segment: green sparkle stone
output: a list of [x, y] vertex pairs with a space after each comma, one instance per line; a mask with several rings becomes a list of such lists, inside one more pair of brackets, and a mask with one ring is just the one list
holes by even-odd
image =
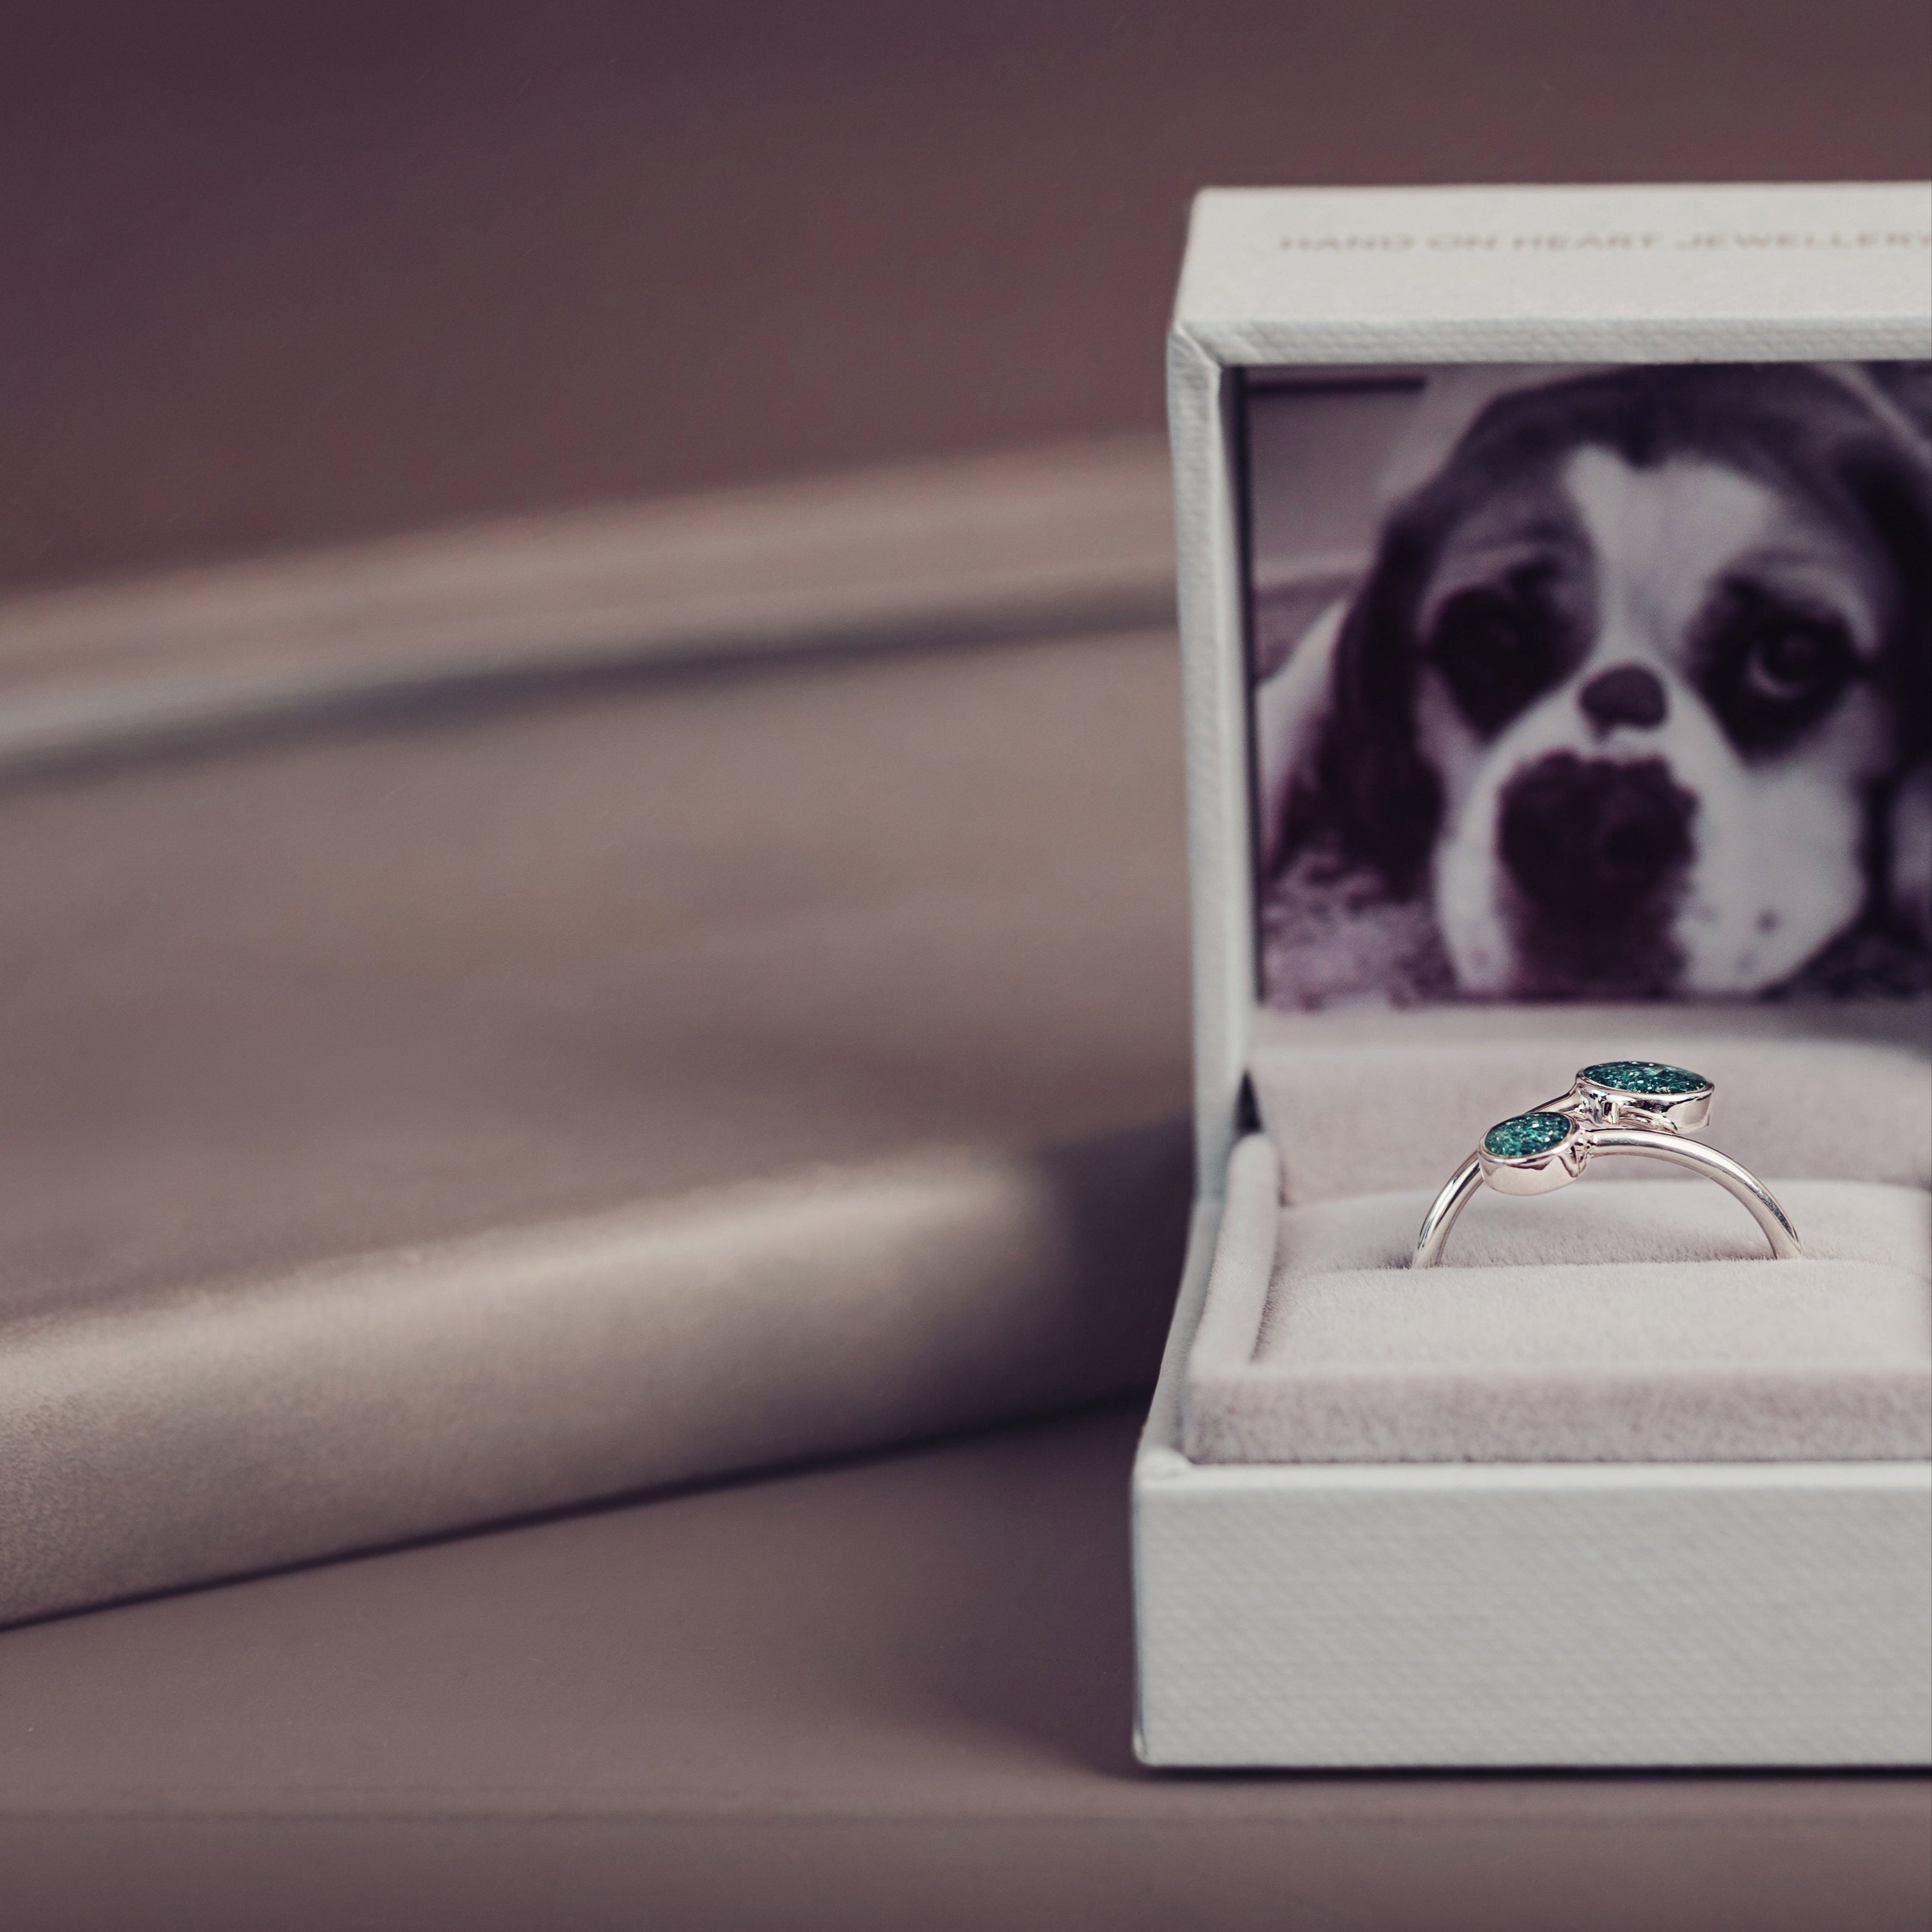
[[1583, 1076], [1596, 1084], [1620, 1091], [1645, 1095], [1670, 1095], [1696, 1092], [1712, 1084], [1702, 1076], [1684, 1069], [1663, 1063], [1628, 1060], [1598, 1064], [1582, 1069]]
[[1484, 1136], [1484, 1148], [1490, 1156], [1506, 1160], [1541, 1154], [1562, 1143], [1572, 1130], [1574, 1124], [1566, 1116], [1552, 1112], [1536, 1112], [1513, 1118], [1494, 1125]]

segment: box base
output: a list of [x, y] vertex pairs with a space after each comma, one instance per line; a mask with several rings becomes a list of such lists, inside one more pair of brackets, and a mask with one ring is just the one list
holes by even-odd
[[1194, 1465], [1180, 1451], [1180, 1374], [1204, 1296], [1220, 1210], [1211, 1200], [1197, 1208], [1179, 1306], [1133, 1479], [1139, 1756], [1150, 1766], [1300, 1768], [1923, 1766], [1932, 1762], [1932, 1466], [1924, 1463]]

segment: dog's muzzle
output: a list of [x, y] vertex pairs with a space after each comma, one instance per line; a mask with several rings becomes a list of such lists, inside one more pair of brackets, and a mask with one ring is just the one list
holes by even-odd
[[1516, 776], [1504, 790], [1498, 820], [1498, 844], [1503, 862], [1534, 909], [1573, 929], [1615, 923], [1652, 899], [1692, 856], [1691, 824], [1696, 798], [1676, 784], [1663, 760], [1587, 760], [1565, 751], [1548, 754]]

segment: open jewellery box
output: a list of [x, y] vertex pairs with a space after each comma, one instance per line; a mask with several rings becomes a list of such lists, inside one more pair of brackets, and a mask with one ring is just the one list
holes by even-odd
[[[1198, 1200], [1177, 1315], [1133, 1478], [1140, 1755], [1164, 1766], [1748, 1766], [1924, 1764], [1932, 1755], [1932, 1094], [1927, 992], [1932, 867], [1932, 188], [1893, 186], [1208, 192], [1196, 203], [1170, 350], [1195, 931]], [[1474, 1198], [1436, 1268], [1407, 1265], [1424, 1212], [1489, 1126], [1562, 1092], [1587, 1063], [1669, 1061], [1716, 1082], [1707, 1141], [1763, 1178], [1796, 1222], [1804, 1254], [1779, 1261], [1730, 1194], [1649, 1160], [1602, 1161], [1561, 1193]]]

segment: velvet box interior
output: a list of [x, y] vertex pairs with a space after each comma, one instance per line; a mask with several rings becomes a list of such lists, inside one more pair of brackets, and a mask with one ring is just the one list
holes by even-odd
[[[1202, 1463], [1915, 1460], [1932, 1455], [1932, 1091], [1927, 1006], [1910, 1000], [1841, 1006], [1438, 1008], [1426, 1012], [1256, 1014], [1248, 1066], [1259, 1125], [1232, 1156], [1226, 1214], [1181, 1398], [1185, 1454]], [[1438, 1268], [1407, 1265], [1429, 1202], [1486, 1126], [1562, 1089], [1581, 1065], [1617, 1055], [1668, 1059], [1707, 1074], [1718, 1089], [1706, 1142], [1744, 1163], [1779, 1196], [1805, 1244], [1803, 1258], [1774, 1262], [1744, 1208], [1718, 1186], [1649, 1160], [1604, 1161], [1560, 1194], [1514, 1200], [1484, 1189], [1461, 1218]]]

